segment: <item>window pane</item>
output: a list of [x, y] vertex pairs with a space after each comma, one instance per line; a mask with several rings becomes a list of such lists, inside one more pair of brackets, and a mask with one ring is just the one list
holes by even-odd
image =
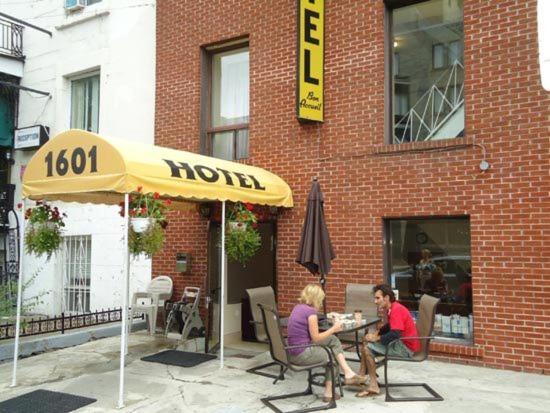
[[[462, 85], [464, 76], [463, 61], [463, 29], [462, 0], [431, 0], [392, 10], [392, 42], [393, 90], [393, 117], [394, 143], [452, 138], [463, 135], [464, 123]], [[402, 114], [402, 97], [403, 85], [407, 85], [407, 96], [410, 107], [406, 113]], [[434, 105], [437, 93], [447, 97], [442, 106]], [[453, 95], [456, 89], [461, 92], [455, 100]]]
[[249, 115], [249, 54], [248, 49], [241, 49], [213, 55], [212, 68], [212, 93], [211, 126], [214, 127], [244, 123], [248, 123]]
[[216, 133], [212, 135], [212, 156], [218, 158], [227, 160], [231, 160], [235, 159], [234, 154], [234, 148], [233, 131], [227, 132]]
[[63, 311], [78, 313], [90, 312], [90, 295], [91, 273], [91, 236], [65, 236], [63, 240], [61, 258], [61, 263], [63, 274], [64, 298]]
[[71, 82], [71, 128], [76, 128], [98, 133], [99, 111], [99, 74], [91, 77], [75, 80]]
[[248, 129], [242, 129], [237, 132], [237, 152], [236, 159], [243, 159], [248, 158], [249, 154], [249, 133]]
[[429, 294], [441, 299], [436, 312], [435, 335], [457, 339], [472, 340], [472, 298], [470, 240], [470, 224], [468, 218], [450, 218], [448, 219], [427, 219], [389, 220], [387, 228], [389, 267], [389, 284], [399, 291], [399, 300], [412, 311], [418, 311], [418, 301], [423, 294]]

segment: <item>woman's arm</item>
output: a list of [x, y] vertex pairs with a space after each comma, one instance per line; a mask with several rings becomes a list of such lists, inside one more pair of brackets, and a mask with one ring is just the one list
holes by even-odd
[[329, 329], [321, 333], [319, 332], [318, 323], [318, 318], [316, 314], [308, 316], [308, 325], [309, 333], [313, 343], [317, 344], [325, 340], [335, 333], [342, 331], [342, 326], [340, 322], [336, 321], [333, 326]]

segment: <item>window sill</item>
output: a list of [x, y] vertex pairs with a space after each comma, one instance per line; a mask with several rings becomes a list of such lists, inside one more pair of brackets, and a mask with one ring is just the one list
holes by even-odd
[[459, 149], [473, 146], [475, 141], [470, 137], [460, 137], [462, 138], [457, 138], [441, 140], [416, 142], [397, 144], [386, 144], [373, 147], [369, 150], [371, 155], [389, 155], [416, 152], [438, 151]]
[[483, 358], [484, 354], [484, 349], [474, 344], [469, 345], [464, 343], [448, 342], [434, 340], [430, 344], [430, 354], [435, 353], [434, 355], [450, 354], [459, 355], [476, 358]]
[[110, 12], [106, 10], [102, 11], [95, 11], [94, 14], [87, 15], [83, 17], [79, 18], [75, 18], [75, 19], [67, 23], [56, 26], [55, 27], [56, 30], [61, 31], [74, 26], [91, 20], [108, 16]]

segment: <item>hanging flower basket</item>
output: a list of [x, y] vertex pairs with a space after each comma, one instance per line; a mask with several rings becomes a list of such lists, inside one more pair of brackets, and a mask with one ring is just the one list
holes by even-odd
[[[128, 236], [129, 248], [130, 252], [135, 256], [142, 254], [150, 258], [154, 254], [158, 252], [162, 249], [165, 237], [164, 230], [168, 224], [166, 217], [166, 212], [168, 207], [171, 203], [170, 199], [162, 200], [159, 193], [143, 193], [141, 185], [136, 190], [136, 195], [131, 196], [129, 205], [130, 225]], [[124, 217], [124, 203], [120, 202], [120, 215]]]
[[226, 253], [229, 260], [234, 262], [238, 262], [244, 265], [257, 253], [261, 245], [261, 237], [257, 229], [257, 219], [253, 211], [253, 204], [248, 204], [237, 203], [231, 208], [229, 208], [226, 218], [228, 221], [226, 230], [225, 245]]
[[27, 253], [39, 256], [46, 255], [49, 260], [51, 255], [60, 249], [62, 240], [62, 229], [65, 225], [63, 220], [67, 215], [59, 211], [57, 207], [52, 207], [48, 204], [38, 200], [35, 207], [29, 208], [25, 211], [25, 219], [29, 222], [25, 234], [25, 244]]

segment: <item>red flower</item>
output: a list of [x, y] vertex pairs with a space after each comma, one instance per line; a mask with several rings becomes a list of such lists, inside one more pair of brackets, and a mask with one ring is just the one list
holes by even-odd
[[246, 209], [249, 211], [253, 211], [254, 207], [254, 205], [250, 203], [246, 203], [244, 204]]
[[170, 199], [166, 199], [164, 202], [167, 206], [172, 204], [172, 201]]
[[156, 191], [153, 195], [154, 200], [155, 199], [159, 199], [160, 198], [160, 194], [157, 192]]
[[18, 203], [17, 206], [18, 209], [21, 210], [23, 205], [22, 203]]
[[147, 213], [147, 208], [143, 207], [141, 209], [141, 214], [142, 214], [146, 215]]

